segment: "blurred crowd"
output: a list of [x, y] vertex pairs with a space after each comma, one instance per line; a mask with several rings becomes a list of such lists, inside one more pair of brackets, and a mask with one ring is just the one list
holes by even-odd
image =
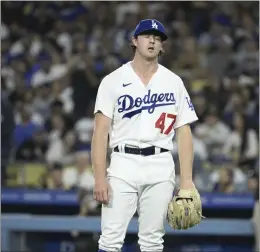
[[[77, 1], [59, 2], [45, 2], [7, 1], [1, 3], [2, 9], [1, 38], [1, 56], [2, 154], [2, 185], [9, 186], [19, 185], [30, 186], [25, 179], [21, 182], [21, 175], [28, 164], [41, 163], [44, 170], [37, 179], [36, 187], [54, 189], [60, 188], [68, 190], [79, 187], [90, 192], [94, 184], [90, 155], [90, 144], [93, 127], [93, 108], [98, 87], [103, 77], [131, 59], [134, 55], [129, 44], [135, 25], [143, 18], [155, 18], [165, 24], [169, 37], [164, 46], [165, 53], [160, 59], [160, 63], [181, 76], [191, 96], [199, 121], [192, 126], [194, 141], [194, 180], [200, 191], [228, 192], [256, 192], [258, 187], [259, 145], [259, 19], [259, 2], [175, 2], [85, 2]], [[172, 153], [176, 163], [176, 172], [179, 173], [176, 141]], [[13, 183], [10, 169], [15, 165], [17, 182]], [[29, 176], [35, 172], [30, 171]], [[94, 209], [95, 203], [91, 202]]]

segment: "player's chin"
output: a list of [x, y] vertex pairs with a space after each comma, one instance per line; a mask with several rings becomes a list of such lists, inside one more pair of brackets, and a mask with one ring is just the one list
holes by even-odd
[[150, 60], [154, 59], [158, 57], [158, 53], [155, 51], [151, 51], [145, 54], [145, 58], [148, 60]]

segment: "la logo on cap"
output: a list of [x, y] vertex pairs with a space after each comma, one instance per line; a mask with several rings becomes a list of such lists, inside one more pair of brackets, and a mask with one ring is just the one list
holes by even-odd
[[158, 26], [154, 20], [152, 20], [152, 28], [157, 29], [158, 29]]

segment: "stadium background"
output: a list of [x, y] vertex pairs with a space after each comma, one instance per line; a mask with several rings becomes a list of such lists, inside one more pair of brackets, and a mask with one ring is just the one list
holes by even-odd
[[[194, 180], [200, 192], [204, 195], [205, 209], [204, 213], [208, 218], [237, 219], [250, 221], [253, 216], [253, 208], [259, 204], [259, 67], [259, 2], [72, 2], [20, 2], [1, 2], [1, 171], [2, 199], [2, 224], [5, 214], [31, 214], [43, 217], [57, 215], [66, 217], [81, 215], [92, 221], [92, 216], [100, 216], [100, 206], [92, 199], [93, 179], [90, 156], [90, 144], [93, 127], [93, 108], [96, 94], [100, 81], [104, 76], [132, 58], [133, 54], [129, 44], [132, 33], [139, 20], [145, 18], [155, 18], [165, 24], [169, 37], [164, 47], [165, 55], [159, 59], [161, 63], [182, 77], [191, 97], [200, 121], [192, 126], [195, 147]], [[98, 232], [78, 232], [74, 230], [63, 233], [42, 232], [40, 226], [37, 232], [26, 233], [21, 244], [20, 239], [12, 240], [12, 244], [16, 250], [46, 252], [71, 251], [95, 251]], [[253, 237], [209, 236], [210, 230], [215, 230], [213, 225], [204, 235], [182, 235], [177, 237], [166, 235], [167, 251], [253, 251], [257, 240]], [[135, 252], [136, 235], [128, 235], [125, 251]], [[178, 175], [177, 145], [174, 146], [173, 157], [176, 161]], [[249, 204], [251, 198], [254, 204]], [[216, 203], [208, 205], [209, 201]]]

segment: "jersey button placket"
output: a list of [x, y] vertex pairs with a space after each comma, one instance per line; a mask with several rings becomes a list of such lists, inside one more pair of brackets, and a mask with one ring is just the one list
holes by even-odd
[[[146, 113], [149, 111], [145, 110], [141, 110], [140, 117], [140, 123], [139, 140], [139, 148], [143, 148], [141, 140], [145, 132], [146, 129], [147, 131], [145, 124], [146, 126]], [[149, 84], [146, 86], [144, 86], [143, 98], [144, 100], [145, 95], [147, 95], [149, 88], [148, 89]], [[142, 103], [142, 107], [146, 106], [144, 105], [146, 104]]]

